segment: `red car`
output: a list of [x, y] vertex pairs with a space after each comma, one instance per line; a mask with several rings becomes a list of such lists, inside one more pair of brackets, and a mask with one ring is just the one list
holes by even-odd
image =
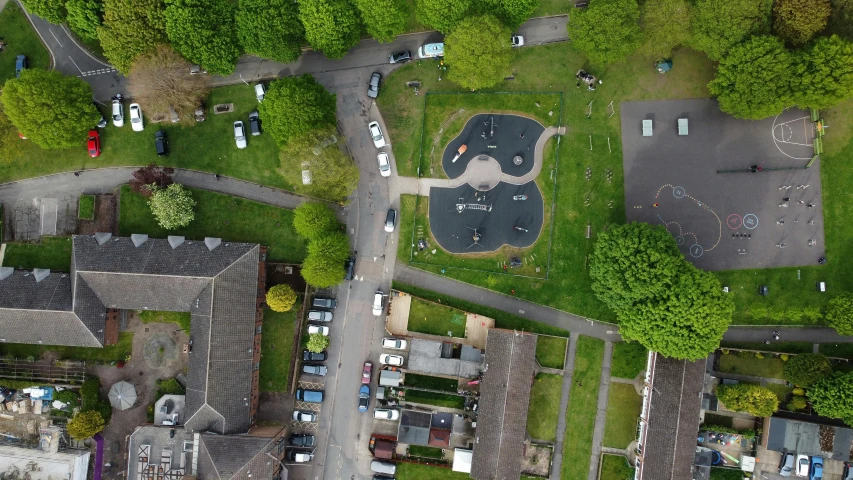
[[372, 372], [372, 362], [368, 362], [370, 361], [364, 363], [363, 371], [362, 376], [362, 384], [370, 384], [371, 380]]
[[89, 155], [94, 158], [99, 156], [101, 149], [99, 134], [96, 130], [90, 130], [88, 134], [88, 138], [87, 145]]

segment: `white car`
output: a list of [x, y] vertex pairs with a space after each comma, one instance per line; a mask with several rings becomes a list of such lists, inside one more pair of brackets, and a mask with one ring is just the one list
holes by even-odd
[[383, 177], [389, 177], [391, 174], [391, 169], [388, 154], [385, 152], [380, 152], [377, 157], [379, 168], [380, 175]]
[[398, 410], [394, 409], [383, 409], [376, 408], [374, 411], [374, 419], [391, 420], [395, 420], [399, 419], [400, 414]]
[[511, 46], [514, 47], [520, 47], [524, 45], [524, 40], [523, 36], [517, 35], [513, 35], [511, 38]]
[[385, 140], [378, 123], [374, 121], [375, 122], [370, 122], [368, 126], [370, 135], [373, 141], [376, 148], [381, 148], [386, 146]]
[[315, 334], [320, 334], [324, 336], [329, 336], [330, 329], [326, 326], [310, 325], [308, 327], [308, 335]]
[[245, 149], [247, 146], [247, 144], [244, 125], [242, 121], [235, 121], [233, 125], [234, 131], [234, 136], [236, 144], [238, 149]]
[[295, 410], [292, 415], [293, 420], [305, 422], [316, 422], [316, 414], [312, 412], [308, 411], [299, 410]]
[[379, 316], [383, 314], [384, 298], [384, 294], [380, 291], [376, 291], [374, 296], [373, 307], [373, 313], [375, 316]]
[[404, 357], [399, 355], [387, 354], [381, 354], [379, 358], [379, 362], [383, 365], [402, 366], [404, 362]]
[[810, 461], [809, 456], [803, 454], [799, 454], [796, 459], [796, 470], [795, 475], [799, 477], [807, 477], [809, 473]]
[[112, 99], [112, 121], [115, 127], [122, 127], [124, 124], [124, 119], [123, 106], [120, 99]]
[[143, 122], [143, 117], [139, 103], [133, 103], [129, 105], [130, 118], [131, 124], [133, 131], [139, 132], [143, 131], [144, 127]]
[[395, 338], [391, 337], [387, 337], [382, 339], [382, 347], [388, 349], [401, 350], [405, 350], [407, 347], [407, 341], [403, 339]]
[[263, 84], [259, 83], [254, 86], [257, 101], [260, 103], [264, 100], [265, 96], [265, 88]]

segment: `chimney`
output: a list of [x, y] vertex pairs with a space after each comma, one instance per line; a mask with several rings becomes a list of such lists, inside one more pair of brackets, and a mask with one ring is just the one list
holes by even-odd
[[168, 242], [172, 248], [172, 249], [176, 249], [176, 248], [184, 243], [185, 239], [185, 237], [181, 236], [168, 236], [167, 238]]
[[131, 240], [134, 246], [138, 248], [140, 246], [146, 242], [148, 238], [148, 235], [144, 234], [132, 234], [131, 236]]
[[34, 269], [33, 271], [33, 275], [35, 279], [36, 283], [38, 283], [47, 278], [50, 274], [50, 270], [48, 269]]
[[99, 245], [103, 245], [105, 243], [110, 239], [112, 235], [111, 233], [103, 232], [96, 232], [94, 236], [94, 237]]
[[0, 267], [0, 281], [1, 281], [9, 277], [14, 272], [14, 268], [12, 267]]
[[212, 251], [218, 247], [221, 243], [221, 238], [209, 237], [205, 237], [205, 238], [204, 242], [207, 247], [209, 251]]

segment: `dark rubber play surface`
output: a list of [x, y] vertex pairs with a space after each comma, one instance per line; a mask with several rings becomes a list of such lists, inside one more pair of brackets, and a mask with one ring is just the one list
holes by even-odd
[[[535, 144], [545, 129], [541, 124], [532, 119], [516, 115], [488, 114], [479, 114], [472, 117], [466, 124], [461, 134], [450, 141], [443, 153], [442, 164], [447, 176], [452, 179], [462, 175], [470, 161], [480, 155], [487, 155], [498, 161], [503, 173], [521, 177], [532, 170]], [[468, 148], [455, 163], [451, 161], [463, 143]], [[523, 158], [521, 165], [514, 165], [513, 160], [516, 155]]]
[[[627, 102], [620, 105], [625, 183], [626, 220], [666, 226], [675, 238], [686, 258], [701, 269], [714, 270], [816, 265], [825, 252], [819, 159], [808, 169], [804, 168], [812, 157], [814, 131], [808, 112], [790, 109], [776, 117], [758, 121], [739, 120], [721, 112], [716, 101], [711, 99], [669, 101]], [[688, 119], [688, 135], [678, 135], [678, 119]], [[652, 136], [643, 136], [642, 120], [652, 120]], [[749, 172], [753, 165], [761, 167], [761, 171]]]

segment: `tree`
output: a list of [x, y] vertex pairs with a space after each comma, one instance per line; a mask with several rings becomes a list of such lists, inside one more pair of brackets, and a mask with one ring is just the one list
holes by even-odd
[[67, 22], [70, 28], [80, 37], [85, 40], [95, 40], [98, 38], [97, 29], [101, 24], [103, 16], [103, 3], [99, 0], [68, 0], [66, 4], [67, 16]]
[[90, 410], [79, 413], [70, 420], [67, 425], [67, 431], [72, 437], [78, 440], [82, 440], [90, 438], [105, 428], [105, 423], [103, 418], [99, 412], [95, 410]]
[[173, 48], [185, 57], [211, 73], [222, 75], [230, 75], [234, 70], [240, 53], [238, 48], [236, 30], [234, 20], [235, 6], [227, 0], [166, 0], [166, 31]]
[[4, 113], [0, 104], [0, 163], [9, 163], [14, 159], [20, 156], [22, 152], [22, 141], [18, 135], [18, 131]]
[[294, 62], [301, 54], [301, 47], [305, 40], [304, 28], [298, 17], [298, 11], [297, 4], [290, 0], [240, 0], [235, 17], [237, 28], [237, 35], [243, 50], [247, 53], [285, 63]]
[[337, 219], [335, 213], [330, 207], [323, 203], [317, 202], [303, 202], [294, 209], [294, 217], [293, 222], [294, 228], [299, 235], [311, 241], [320, 237], [336, 231], [340, 231], [340, 223]]
[[[298, 193], [341, 203], [357, 188], [360, 172], [352, 160], [343, 150], [343, 140], [337, 136], [334, 127], [326, 127], [312, 131], [290, 140], [280, 153], [281, 167], [279, 171]], [[310, 184], [303, 184], [302, 170], [310, 172], [311, 180]]]
[[473, 90], [489, 87], [499, 83], [511, 72], [510, 63], [513, 54], [510, 43], [511, 31], [492, 15], [481, 15], [465, 18], [445, 39], [445, 60], [449, 68], [448, 78], [465, 88]]
[[408, 18], [408, 6], [406, 2], [402, 0], [355, 0], [355, 4], [360, 14], [366, 30], [368, 34], [381, 43], [387, 43], [393, 41], [396, 35], [403, 33], [406, 29]]
[[342, 269], [343, 264], [350, 256], [350, 249], [348, 237], [341, 231], [331, 232], [313, 239], [309, 243], [307, 248], [308, 256], [313, 256], [325, 259], [334, 264], [340, 264]]
[[210, 77], [206, 75], [190, 75], [191, 64], [167, 45], [159, 45], [153, 50], [137, 57], [129, 73], [129, 91], [134, 100], [141, 105], [145, 112], [166, 114], [173, 110], [184, 123], [194, 122], [194, 112], [202, 103], [210, 88]]
[[345, 276], [344, 261], [350, 256], [349, 244], [347, 236], [339, 231], [318, 237], [311, 241], [308, 246], [308, 253], [302, 267], [301, 273], [306, 282], [313, 286], [320, 288], [326, 288], [341, 282]]
[[853, 335], [853, 294], [849, 293], [842, 293], [830, 300], [825, 317], [826, 323], [835, 329], [841, 335], [848, 336]]
[[139, 55], [152, 50], [159, 44], [168, 42], [166, 31], [165, 6], [162, 0], [104, 0], [104, 8], [103, 25], [98, 28], [98, 37], [106, 57], [114, 67], [124, 74], [129, 72], [134, 59]]
[[826, 31], [833, 34], [836, 34], [847, 40], [853, 41], [853, 0], [831, 0], [832, 8], [832, 12], [828, 22]]
[[692, 38], [690, 44], [693, 48], [703, 51], [713, 60], [718, 61], [734, 46], [740, 44], [746, 39], [754, 35], [762, 35], [770, 32], [770, 23], [773, 0], [697, 0], [692, 10], [691, 22]]
[[416, 17], [419, 22], [425, 26], [435, 29], [442, 33], [446, 34], [453, 30], [460, 21], [465, 17], [472, 5], [472, 0], [419, 0], [415, 2], [416, 6]]
[[297, 295], [293, 288], [285, 284], [280, 284], [274, 286], [269, 289], [266, 295], [266, 303], [274, 312], [286, 312], [292, 309], [297, 299]]
[[69, 148], [83, 145], [87, 137], [87, 132], [97, 124], [101, 115], [92, 103], [92, 91], [89, 85], [77, 77], [65, 76], [58, 72], [39, 69], [25, 69], [20, 78], [7, 80], [0, 96], [6, 115], [13, 125], [25, 136], [41, 147], [47, 149]]
[[332, 127], [336, 124], [335, 107], [336, 103], [335, 96], [331, 94], [308, 73], [298, 77], [286, 77], [277, 79], [271, 83], [264, 100], [259, 107], [260, 118], [266, 131], [282, 146], [286, 145], [291, 139], [323, 127]]
[[479, 13], [487, 13], [496, 16], [505, 25], [513, 30], [517, 28], [530, 17], [539, 5], [539, 0], [480, 0], [475, 5]]
[[343, 57], [351, 47], [355, 46], [359, 42], [361, 26], [355, 8], [346, 0], [298, 0], [299, 8], [299, 18], [303, 25], [306, 39], [313, 48], [331, 59], [338, 59]]
[[800, 387], [807, 388], [817, 381], [832, 374], [832, 368], [830, 362], [823, 354], [804, 353], [793, 357], [784, 364], [784, 378], [789, 382]]
[[318, 333], [310, 334], [306, 347], [310, 352], [318, 353], [323, 351], [329, 347], [330, 341], [329, 337], [323, 335]]
[[193, 199], [191, 191], [187, 190], [180, 184], [173, 183], [164, 188], [157, 187], [153, 185], [149, 186], [153, 193], [148, 203], [154, 216], [161, 228], [172, 230], [187, 226], [194, 218], [194, 208], [197, 202]]
[[815, 410], [819, 415], [832, 418], [840, 418], [848, 425], [853, 426], [853, 390], [853, 372], [842, 373], [837, 372], [831, 376], [826, 377], [812, 385], [807, 394]]
[[65, 7], [65, 0], [22, 0], [23, 5], [29, 13], [36, 15], [51, 23], [60, 24], [65, 21], [67, 13]]
[[739, 45], [732, 47], [728, 54], [721, 60], [717, 68], [716, 77], [707, 85], [711, 94], [717, 96], [721, 110], [738, 118], [747, 119], [762, 119], [779, 114], [793, 103], [791, 88], [792, 80], [792, 59], [781, 40], [772, 36], [756, 36]]
[[588, 7], [574, 13], [568, 25], [568, 33], [574, 48], [585, 54], [592, 62], [606, 64], [623, 60], [638, 47], [642, 38], [642, 33], [638, 25], [639, 11], [637, 0], [598, 0], [590, 3]]
[[749, 413], [749, 414], [760, 417], [765, 417], [770, 416], [778, 410], [779, 399], [771, 390], [757, 385], [747, 384], [737, 384], [735, 385], [722, 385], [717, 387], [716, 392], [717, 397], [725, 406], [729, 410]]
[[147, 166], [140, 168], [132, 173], [132, 179], [130, 183], [131, 188], [136, 192], [148, 197], [152, 196], [153, 192], [150, 186], [153, 185], [157, 188], [162, 189], [167, 187], [173, 183], [172, 176], [174, 173], [174, 168], [170, 167], [158, 167], [156, 164], [152, 163]]
[[812, 42], [797, 54], [796, 60], [798, 68], [792, 80], [793, 84], [792, 88], [797, 105], [805, 108], [809, 107], [823, 109], [832, 107], [849, 98], [853, 97], [853, 43], [834, 35], [830, 37], [821, 37]]
[[641, 16], [640, 23], [643, 29], [643, 41], [640, 49], [642, 53], [654, 59], [665, 59], [669, 57], [674, 49], [687, 41], [690, 36], [689, 26], [690, 14], [690, 6], [686, 0], [660, 0], [646, 2], [641, 9]]
[[787, 42], [795, 46], [805, 44], [817, 33], [825, 29], [831, 10], [830, 0], [774, 0], [774, 29], [777, 35]]

